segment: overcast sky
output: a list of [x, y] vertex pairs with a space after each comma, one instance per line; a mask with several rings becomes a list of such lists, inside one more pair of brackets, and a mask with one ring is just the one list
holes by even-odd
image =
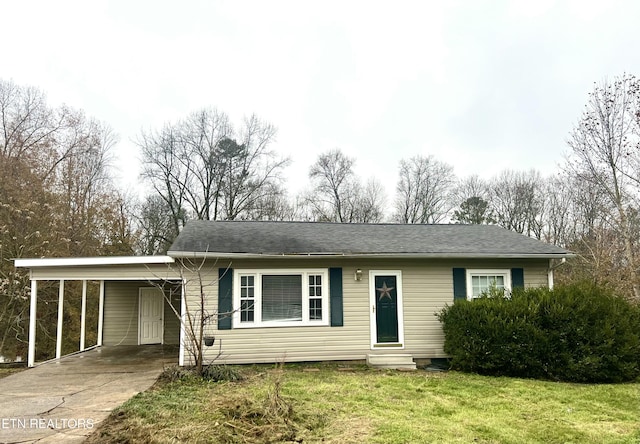
[[229, 114], [235, 123], [253, 112], [279, 128], [275, 150], [293, 159], [287, 171], [291, 190], [303, 189], [308, 169], [318, 154], [337, 147], [357, 159], [357, 172], [364, 178], [374, 176], [389, 190], [395, 189], [399, 159], [428, 154], [453, 165], [459, 177], [476, 173], [487, 178], [504, 169], [539, 169], [544, 175], [555, 171], [565, 152], [567, 135], [579, 117], [594, 83], [626, 73], [640, 74], [640, 1], [326, 1], [16, 1], [0, 0], [1, 79], [42, 89], [53, 106], [64, 102], [108, 123], [121, 137], [116, 153], [121, 185], [128, 186], [138, 181], [138, 152], [132, 141], [144, 129], [157, 128], [209, 105]]

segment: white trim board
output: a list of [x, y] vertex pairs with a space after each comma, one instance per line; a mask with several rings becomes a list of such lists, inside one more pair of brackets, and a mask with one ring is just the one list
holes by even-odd
[[18, 259], [14, 259], [15, 267], [24, 268], [53, 267], [80, 266], [128, 265], [135, 265], [170, 264], [176, 262], [171, 256], [109, 256], [107, 257], [90, 257], [68, 258], [40, 258]]

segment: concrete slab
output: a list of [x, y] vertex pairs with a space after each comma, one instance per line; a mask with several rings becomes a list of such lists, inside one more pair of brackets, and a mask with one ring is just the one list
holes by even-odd
[[165, 367], [178, 363], [178, 347], [156, 345], [136, 346], [102, 347], [42, 364], [30, 369], [0, 379], [0, 443], [81, 443], [112, 410], [136, 394], [150, 388]]

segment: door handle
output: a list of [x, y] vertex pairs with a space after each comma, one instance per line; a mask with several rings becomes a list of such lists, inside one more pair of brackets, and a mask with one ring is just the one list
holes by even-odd
[[375, 305], [372, 305], [372, 312], [375, 313]]

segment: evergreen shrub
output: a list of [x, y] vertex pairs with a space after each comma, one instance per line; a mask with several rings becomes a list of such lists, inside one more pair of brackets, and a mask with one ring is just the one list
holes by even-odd
[[578, 382], [620, 382], [634, 380], [640, 376], [640, 307], [616, 296], [604, 288], [585, 283], [557, 287], [552, 290], [541, 288], [514, 291], [509, 298], [495, 292], [471, 301], [457, 299], [453, 305], [445, 307], [437, 316], [442, 323], [445, 336], [444, 350], [451, 356], [451, 368], [488, 375], [499, 375]]

